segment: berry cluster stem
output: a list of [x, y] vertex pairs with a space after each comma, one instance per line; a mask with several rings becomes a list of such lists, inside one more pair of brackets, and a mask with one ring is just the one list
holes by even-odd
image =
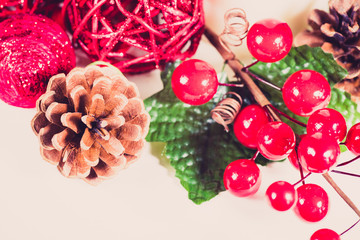
[[323, 176], [327, 181], [334, 189], [343, 199], [353, 210], [360, 218], [360, 211], [350, 198], [344, 193], [340, 187], [339, 187], [328, 173], [324, 173]]
[[[266, 98], [262, 92], [247, 73], [241, 70], [245, 67], [238, 61], [238, 60], [233, 52], [227, 48], [226, 48], [220, 43], [219, 38], [213, 31], [206, 27], [205, 28], [204, 34], [210, 42], [218, 51], [234, 72], [237, 78], [240, 78], [249, 90], [258, 104], [263, 107], [270, 104], [269, 100]], [[276, 121], [280, 121], [280, 119], [275, 112], [271, 111], [270, 114]]]
[[[255, 100], [260, 106], [264, 107], [271, 104], [269, 101], [247, 73], [242, 71], [244, 67], [238, 60], [233, 52], [227, 47], [221, 44], [219, 40], [219, 36], [211, 30], [206, 26], [204, 32], [204, 34], [212, 45], [213, 45], [235, 73], [236, 77], [240, 78], [246, 86], [253, 96]], [[328, 173], [324, 173], [323, 176], [327, 181], [334, 189], [353, 210], [360, 218], [360, 211], [353, 202], [341, 189], [335, 182]], [[277, 121], [281, 121], [279, 117], [273, 110], [269, 108], [272, 118]]]

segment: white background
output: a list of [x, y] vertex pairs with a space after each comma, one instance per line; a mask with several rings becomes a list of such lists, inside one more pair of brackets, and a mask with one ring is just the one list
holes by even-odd
[[[270, 207], [263, 196], [266, 189], [273, 181], [284, 180], [294, 183], [300, 178], [298, 172], [292, 168], [288, 162], [275, 164], [261, 169], [263, 178], [262, 186], [257, 194], [250, 198], [235, 198], [225, 191], [210, 201], [198, 206], [187, 199], [187, 193], [179, 183], [167, 161], [160, 158], [161, 144], [146, 145], [142, 157], [129, 168], [121, 172], [115, 177], [97, 187], [92, 187], [80, 180], [65, 179], [54, 167], [40, 158], [38, 142], [31, 129], [30, 122], [35, 113], [35, 109], [22, 109], [9, 106], [1, 102], [0, 107], [1, 116], [0, 121], [0, 236], [0, 240], [19, 240], [28, 239], [47, 240], [104, 239], [108, 240], [123, 239], [129, 240], [152, 239], [162, 240], [167, 239], [181, 240], [185, 239], [212, 240], [218, 239], [271, 240], [306, 240], [317, 229], [327, 227], [341, 233], [355, 222], [358, 218], [352, 210], [342, 201], [321, 176], [312, 175], [308, 181], [319, 184], [327, 190], [331, 203], [328, 215], [324, 220], [318, 223], [308, 223], [301, 220], [291, 211], [283, 213], [277, 212]], [[219, 34], [223, 27], [223, 15], [226, 10], [235, 7], [240, 7], [246, 10], [250, 23], [265, 18], [277, 18], [288, 22], [295, 34], [306, 27], [306, 16], [313, 7], [327, 8], [327, 1], [295, 0], [254, 0], [250, 1], [238, 0], [205, 0], [206, 22]], [[332, 174], [335, 180], [352, 199], [360, 206], [360, 179]], [[160, 84], [157, 71], [135, 79], [141, 91], [142, 96], [146, 97], [160, 89]], [[219, 72], [223, 61], [215, 50], [204, 41], [201, 45], [196, 57], [204, 59], [213, 64]], [[360, 224], [341, 238], [345, 240], [360, 239]], [[245, 48], [236, 49], [239, 59], [246, 60], [251, 59]], [[354, 164], [343, 169], [359, 173], [360, 164]]]

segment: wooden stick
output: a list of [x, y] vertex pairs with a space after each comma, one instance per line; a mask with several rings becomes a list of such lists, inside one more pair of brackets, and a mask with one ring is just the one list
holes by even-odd
[[342, 191], [340, 187], [336, 184], [332, 178], [328, 173], [324, 173], [323, 176], [327, 181], [334, 189], [340, 196], [353, 210], [360, 218], [360, 211], [350, 198]]

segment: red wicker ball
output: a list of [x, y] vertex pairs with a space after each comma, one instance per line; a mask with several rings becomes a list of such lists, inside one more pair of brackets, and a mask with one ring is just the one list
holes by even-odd
[[47, 16], [52, 15], [52, 14], [61, 1], [62, 0], [0, 0], [0, 20], [2, 20], [10, 16], [23, 13], [40, 13]]
[[204, 15], [203, 11], [202, 0], [81, 0], [65, 0], [62, 13], [66, 13], [73, 32], [73, 39], [86, 53], [93, 61], [100, 60], [108, 62], [114, 65], [124, 72], [135, 73], [147, 71], [160, 67], [163, 67], [166, 62], [178, 59], [184, 59], [193, 55], [197, 49], [204, 27]]

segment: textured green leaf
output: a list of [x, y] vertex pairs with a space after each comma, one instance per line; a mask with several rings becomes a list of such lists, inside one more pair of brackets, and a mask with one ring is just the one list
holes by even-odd
[[293, 73], [299, 70], [306, 69], [311, 69], [316, 71], [322, 74], [326, 78], [327, 78], [331, 86], [343, 79], [347, 75], [347, 71], [343, 68], [337, 64], [333, 57], [330, 53], [325, 53], [320, 47], [312, 48], [306, 45], [298, 47], [292, 48], [288, 55], [280, 61], [273, 63], [264, 63], [260, 62], [249, 69], [254, 73], [270, 81], [276, 85], [281, 87], [286, 79]]
[[[226, 133], [221, 125], [217, 124], [211, 119], [210, 112], [219, 100], [219, 98], [227, 89], [222, 87], [213, 100], [206, 104], [198, 106], [191, 106], [183, 103], [176, 98], [171, 88], [171, 75], [177, 64], [170, 64], [166, 70], [162, 73], [162, 78], [164, 85], [164, 90], [145, 100], [145, 106], [151, 117], [150, 131], [146, 139], [151, 142], [167, 142], [164, 151], [164, 155], [170, 159], [170, 164], [176, 169], [176, 175], [180, 180], [181, 183], [189, 193], [189, 198], [197, 204], [199, 204], [212, 198], [220, 192], [224, 190], [222, 178], [223, 172], [226, 166], [231, 162], [240, 158], [250, 158], [254, 155], [255, 151], [247, 149], [238, 142], [232, 132]], [[266, 165], [269, 161], [259, 156], [257, 163]]]

